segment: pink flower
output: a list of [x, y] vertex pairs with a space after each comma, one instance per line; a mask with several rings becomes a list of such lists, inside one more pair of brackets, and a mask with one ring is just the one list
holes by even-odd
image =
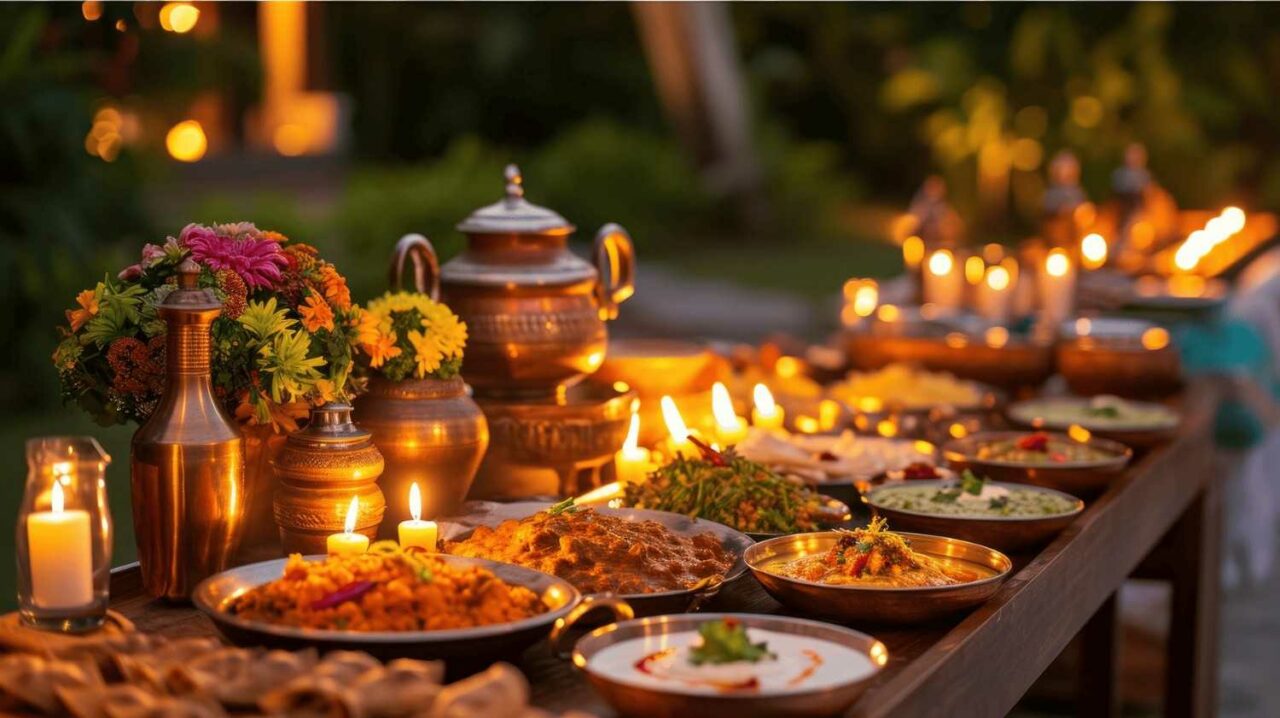
[[127, 267], [118, 273], [118, 279], [125, 281], [133, 281], [139, 279], [143, 273], [143, 269], [141, 264], [135, 264]]
[[287, 260], [276, 242], [252, 238], [236, 239], [220, 236], [210, 228], [192, 224], [184, 228], [178, 242], [189, 249], [193, 259], [214, 271], [229, 269], [239, 275], [249, 289], [265, 288], [272, 289], [282, 278], [281, 270], [287, 266]]

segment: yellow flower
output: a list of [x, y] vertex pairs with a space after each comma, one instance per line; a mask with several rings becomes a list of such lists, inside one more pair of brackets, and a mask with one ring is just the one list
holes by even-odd
[[78, 331], [87, 321], [99, 312], [99, 297], [96, 289], [86, 289], [78, 294], [76, 300], [80, 307], [79, 309], [66, 311], [66, 316], [73, 332]]
[[307, 297], [305, 304], [298, 307], [298, 311], [302, 318], [304, 327], [310, 332], [314, 333], [320, 329], [326, 329], [332, 331], [334, 327], [334, 316], [332, 310], [322, 297], [313, 293]]
[[436, 336], [437, 344], [445, 357], [452, 358], [461, 358], [467, 339], [467, 327], [446, 305], [434, 303], [424, 313], [423, 326]]
[[425, 334], [415, 331], [410, 331], [407, 337], [413, 346], [416, 364], [416, 374], [420, 379], [436, 371], [439, 367], [443, 358], [443, 354], [433, 334]]
[[336, 383], [328, 379], [321, 378], [315, 381], [314, 389], [317, 403], [323, 404], [334, 401], [338, 398], [336, 388]]

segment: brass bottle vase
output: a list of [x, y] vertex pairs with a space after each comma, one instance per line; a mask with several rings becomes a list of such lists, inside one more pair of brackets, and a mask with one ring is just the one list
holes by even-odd
[[244, 515], [244, 446], [241, 433], [213, 394], [210, 369], [211, 349], [210, 323], [221, 313], [221, 305], [209, 290], [198, 288], [199, 266], [189, 258], [178, 267], [178, 286], [157, 309], [168, 326], [166, 350], [167, 384], [154, 412], [132, 437], [131, 470], [133, 519], [144, 588], [151, 596], [185, 600], [201, 579], [224, 570], [242, 535]]
[[285, 553], [322, 554], [326, 552], [326, 540], [329, 535], [345, 531], [344, 522], [353, 497], [357, 500], [358, 509], [353, 531], [374, 538], [386, 512], [386, 503], [377, 482], [384, 469], [383, 456], [372, 442], [370, 433], [353, 424], [351, 405], [334, 402], [311, 410], [307, 427], [291, 434], [272, 466], [278, 483], [273, 502], [273, 513]]

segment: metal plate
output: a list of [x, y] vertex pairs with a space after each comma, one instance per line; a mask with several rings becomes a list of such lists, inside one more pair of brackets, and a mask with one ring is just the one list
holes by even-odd
[[[751, 614], [701, 614], [694, 616], [665, 616], [614, 623], [594, 631], [578, 641], [573, 653], [573, 663], [585, 673], [592, 684], [617, 711], [628, 716], [698, 716], [702, 718], [754, 718], [758, 716], [813, 716], [838, 714], [854, 702], [888, 659], [888, 651], [882, 643], [863, 633], [821, 622], [788, 617]], [[716, 694], [657, 690], [617, 680], [591, 668], [590, 660], [597, 653], [622, 641], [643, 637], [663, 638], [674, 633], [696, 630], [705, 621], [732, 618], [749, 627], [828, 641], [867, 655], [873, 667], [873, 673], [840, 685], [813, 691], [789, 691], [784, 693]]]
[[841, 533], [832, 531], [785, 536], [756, 544], [747, 551], [746, 561], [753, 573], [770, 595], [793, 610], [841, 621], [881, 624], [919, 624], [948, 617], [984, 602], [994, 594], [1012, 570], [1012, 562], [1003, 553], [974, 543], [932, 535], [896, 532], [910, 541], [913, 550], [933, 557], [973, 564], [994, 571], [994, 575], [977, 581], [949, 586], [897, 588], [849, 585], [828, 585], [784, 576], [769, 570], [775, 564], [826, 551], [841, 537]]
[[[680, 536], [690, 537], [704, 533], [712, 533], [721, 539], [721, 544], [734, 558], [734, 563], [719, 584], [698, 588], [639, 594], [616, 594], [630, 605], [637, 616], [650, 616], [694, 610], [717, 593], [721, 586], [741, 578], [748, 570], [742, 555], [755, 542], [747, 535], [718, 523], [668, 512], [629, 508], [611, 508], [595, 505], [594, 510], [602, 514], [633, 521], [653, 520]], [[505, 520], [519, 520], [545, 510], [549, 504], [541, 502], [496, 503], [492, 502], [469, 502], [463, 506], [463, 513], [440, 521], [441, 539], [451, 541], [465, 540], [479, 525], [495, 528]]]
[[[1026, 435], [1027, 432], [982, 432], [949, 442], [942, 447], [942, 456], [949, 466], [958, 472], [969, 469], [982, 476], [999, 481], [1030, 484], [1058, 490], [1076, 496], [1089, 497], [1101, 492], [1128, 465], [1133, 453], [1129, 447], [1115, 441], [1093, 437], [1085, 443], [1113, 455], [1106, 459], [1045, 464], [978, 459], [977, 448], [986, 442], [1006, 440]], [[1051, 434], [1055, 438], [1071, 441], [1070, 437], [1063, 434]]]
[[[583, 598], [569, 582], [531, 569], [491, 561], [443, 555], [443, 559], [454, 566], [477, 566], [487, 569], [507, 583], [526, 587], [542, 597], [549, 610], [539, 615], [518, 621], [469, 628], [430, 631], [370, 632], [326, 630], [293, 627], [245, 619], [225, 611], [229, 601], [252, 588], [280, 578], [287, 559], [278, 559], [242, 566], [213, 576], [198, 584], [192, 598], [194, 605], [208, 615], [227, 638], [238, 645], [255, 645], [295, 649], [313, 646], [323, 650], [363, 650], [380, 658], [405, 657], [428, 658], [476, 658], [514, 655], [547, 636], [555, 622], [570, 612]], [[323, 560], [323, 556], [307, 556], [307, 560]]]

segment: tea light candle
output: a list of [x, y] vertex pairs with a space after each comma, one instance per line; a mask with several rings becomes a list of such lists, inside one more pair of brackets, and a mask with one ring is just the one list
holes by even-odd
[[965, 286], [965, 279], [952, 252], [948, 249], [939, 249], [930, 254], [925, 268], [923, 286], [924, 301], [945, 309], [959, 309], [963, 301]]
[[764, 384], [758, 382], [753, 389], [752, 425], [761, 429], [772, 430], [783, 429], [785, 413], [782, 407], [777, 405], [772, 394]]
[[1039, 287], [1040, 293], [1040, 307], [1044, 317], [1050, 326], [1055, 326], [1070, 317], [1074, 310], [1074, 301], [1076, 274], [1069, 256], [1066, 251], [1060, 248], [1055, 248], [1048, 253], [1040, 277]]
[[670, 396], [664, 395], [661, 399], [661, 408], [664, 420], [670, 435], [666, 445], [666, 453], [669, 458], [674, 458], [681, 453], [685, 458], [696, 458], [702, 455], [699, 449], [689, 440], [690, 432], [673, 400]]
[[326, 544], [328, 554], [334, 556], [356, 555], [364, 553], [369, 545], [369, 538], [362, 534], [356, 533], [355, 529], [358, 516], [358, 497], [352, 497], [345, 519], [343, 532], [329, 535]]
[[652, 461], [651, 452], [647, 449], [638, 445], [640, 426], [640, 419], [638, 413], [633, 412], [631, 418], [627, 436], [622, 447], [615, 455], [615, 471], [619, 484], [625, 484], [642, 482], [652, 469]]
[[64, 609], [83, 607], [93, 602], [93, 567], [89, 512], [82, 510], [64, 510], [64, 495], [61, 482], [66, 476], [65, 471], [60, 477], [56, 471], [51, 494], [51, 510], [46, 512], [32, 512], [27, 519], [27, 533], [31, 579], [32, 602], [41, 608]]
[[428, 521], [420, 519], [422, 500], [418, 482], [413, 482], [409, 494], [409, 503], [411, 519], [400, 522], [398, 526], [398, 532], [399, 542], [402, 548], [416, 547], [434, 553], [437, 549], [438, 526], [434, 521]]
[[1000, 263], [987, 268], [983, 282], [977, 287], [976, 306], [979, 315], [993, 322], [1002, 323], [1008, 321], [1012, 297], [1012, 280], [1009, 270]]
[[726, 386], [720, 382], [715, 382], [712, 388], [712, 409], [716, 424], [716, 433], [720, 444], [725, 447], [736, 445], [745, 438], [747, 431], [746, 422], [736, 414], [731, 398]]

